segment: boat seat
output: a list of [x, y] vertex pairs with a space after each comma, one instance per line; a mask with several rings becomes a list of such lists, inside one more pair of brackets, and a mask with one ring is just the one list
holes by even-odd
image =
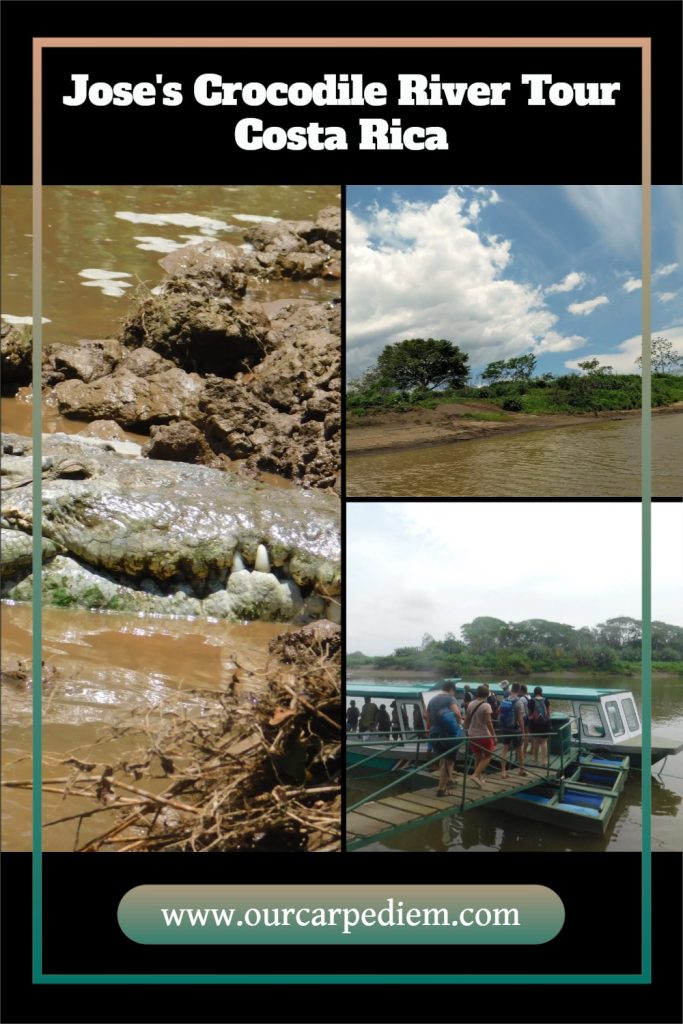
[[567, 811], [572, 813], [594, 818], [600, 818], [601, 814], [600, 810], [593, 807], [580, 806], [575, 804], [559, 803], [555, 806], [559, 809]]
[[522, 792], [515, 794], [515, 798], [537, 804], [546, 805], [551, 804], [556, 797], [543, 794], [530, 792], [530, 791]]
[[602, 795], [580, 792], [567, 791], [565, 791], [563, 803], [571, 805], [590, 808], [601, 809], [604, 799]]

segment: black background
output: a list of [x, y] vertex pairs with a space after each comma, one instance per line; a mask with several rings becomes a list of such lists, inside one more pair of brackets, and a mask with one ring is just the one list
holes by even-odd
[[[44, 184], [82, 181], [126, 184], [134, 173], [137, 183], [183, 182], [215, 185], [235, 176], [241, 181], [264, 184], [273, 181], [273, 162], [286, 163], [288, 180], [358, 183], [369, 181], [451, 181], [463, 174], [482, 183], [500, 180], [500, 168], [508, 163], [517, 181], [629, 184], [641, 180], [641, 55], [638, 49], [555, 50], [440, 49], [423, 51], [310, 49], [139, 51], [101, 50], [88, 53], [53, 48], [44, 52]], [[390, 91], [385, 107], [203, 107], [193, 99], [193, 81], [204, 72], [219, 74], [226, 81], [320, 81], [326, 73], [364, 74], [364, 81], [382, 81]], [[154, 81], [156, 73], [183, 84], [184, 103], [177, 107], [64, 106], [62, 95], [72, 95], [71, 73], [89, 73], [91, 81]], [[440, 74], [442, 81], [510, 81], [506, 106], [398, 107], [398, 73]], [[242, 117], [258, 118], [266, 125], [335, 124], [347, 130], [348, 151], [244, 151], [234, 142], [234, 126]], [[448, 151], [359, 151], [359, 118], [401, 119], [402, 125], [444, 125], [449, 136]], [[521, 86], [521, 74], [545, 74], [551, 68], [554, 81], [620, 81], [615, 106], [527, 106], [528, 86]], [[132, 152], [128, 135], [145, 140], [143, 154]], [[82, 138], [90, 139], [87, 161], [83, 161]]]
[[[681, 855], [657, 853], [653, 859], [653, 986], [490, 987], [485, 983], [495, 973], [638, 973], [640, 969], [640, 857], [634, 854], [556, 854], [506, 853], [502, 859], [474, 852], [464, 856], [431, 854], [253, 855], [46, 855], [44, 859], [44, 971], [59, 973], [436, 973], [481, 973], [481, 985], [438, 988], [322, 988], [201, 986], [106, 986], [93, 993], [67, 985], [30, 986], [30, 855], [3, 856], [5, 1021], [419, 1020], [680, 1022]], [[636, 183], [640, 181], [639, 51], [419, 52], [409, 62], [390, 50], [344, 53], [305, 51], [300, 55], [225, 51], [193, 53], [146, 51], [49, 52], [45, 64], [45, 181], [63, 184], [264, 183], [332, 182]], [[464, 36], [650, 36], [653, 41], [653, 181], [681, 183], [681, 6], [678, 2], [456, 3], [72, 3], [6, 3], [3, 7], [3, 182], [31, 183], [31, 36], [98, 35], [369, 35], [368, 11], [378, 12], [386, 34]], [[552, 886], [564, 901], [568, 920], [559, 936], [543, 947], [401, 947], [387, 951], [356, 947], [142, 947], [129, 941], [116, 925], [116, 906], [128, 888], [147, 883], [417, 882], [415, 881], [537, 883]], [[235, 108], [200, 108], [190, 98], [189, 83], [202, 71], [216, 71], [226, 80], [314, 80], [334, 70], [364, 72], [366, 80], [390, 80], [396, 72], [440, 72], [443, 80], [513, 81], [506, 108], [347, 108], [349, 116], [401, 117], [405, 123], [438, 123], [444, 115], [452, 125], [448, 153], [233, 153], [231, 145]], [[71, 73], [83, 70], [105, 80], [149, 80], [157, 71], [187, 84], [182, 108], [65, 108], [60, 101]], [[616, 108], [527, 108], [518, 74], [537, 70], [568, 81], [624, 81]], [[341, 108], [284, 109], [262, 120], [279, 124], [324, 120], [340, 125]]]

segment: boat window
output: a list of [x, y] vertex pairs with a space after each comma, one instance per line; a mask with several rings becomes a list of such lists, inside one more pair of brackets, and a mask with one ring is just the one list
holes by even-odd
[[626, 720], [627, 725], [630, 732], [638, 732], [640, 729], [640, 724], [637, 712], [632, 698], [629, 697], [622, 700], [622, 707]]
[[579, 711], [581, 722], [581, 729], [583, 734], [588, 737], [601, 737], [605, 735], [605, 729], [601, 719], [598, 706], [594, 704], [580, 704]]
[[624, 734], [625, 730], [623, 722], [619, 710], [618, 705], [616, 701], [609, 701], [605, 704], [610, 726], [614, 736], [619, 736]]

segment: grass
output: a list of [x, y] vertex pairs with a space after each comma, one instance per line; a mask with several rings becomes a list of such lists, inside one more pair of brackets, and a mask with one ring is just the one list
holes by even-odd
[[466, 420], [489, 422], [502, 422], [511, 420], [509, 416], [502, 412], [479, 412], [477, 413], [465, 413], [459, 418]]

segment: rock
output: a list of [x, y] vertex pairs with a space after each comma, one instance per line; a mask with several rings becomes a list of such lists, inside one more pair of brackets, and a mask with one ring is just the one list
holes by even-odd
[[2, 380], [3, 384], [18, 385], [30, 383], [32, 378], [32, 330], [30, 326], [13, 325], [2, 322], [0, 326], [0, 361]]
[[159, 265], [172, 277], [185, 277], [210, 273], [221, 276], [232, 271], [241, 269], [244, 256], [244, 251], [229, 243], [207, 239], [205, 242], [187, 245], [168, 254], [159, 260]]
[[123, 326], [122, 343], [131, 349], [146, 346], [188, 371], [215, 374], [222, 377], [230, 377], [257, 364], [277, 343], [264, 313], [256, 308], [237, 308], [227, 299], [204, 298], [186, 294], [149, 296], [140, 303]]
[[204, 384], [198, 374], [189, 374], [176, 367], [145, 378], [138, 377], [125, 368], [120, 368], [112, 375], [89, 384], [76, 380], [65, 381], [53, 388], [60, 414], [88, 420], [106, 419], [113, 420], [125, 428], [142, 430], [154, 424], [162, 424], [181, 419], [196, 419], [198, 415], [198, 403]]
[[280, 345], [257, 366], [246, 383], [220, 379], [207, 380], [200, 402], [206, 435], [214, 451], [224, 453], [232, 459], [245, 460], [247, 469], [274, 473], [310, 486], [325, 488], [337, 488], [340, 470], [341, 387], [340, 340], [332, 331], [339, 331], [339, 308], [319, 304], [293, 303], [281, 310], [272, 322], [281, 338]]
[[195, 245], [188, 245], [167, 255], [159, 262], [169, 276], [161, 285], [161, 293], [165, 295], [181, 292], [193, 292], [217, 296], [234, 295], [239, 296], [245, 293], [247, 286], [247, 274], [259, 271], [260, 267], [244, 251], [229, 243], [209, 240]]
[[318, 214], [315, 224], [310, 232], [301, 232], [309, 243], [321, 241], [335, 249], [341, 250], [342, 242], [341, 211], [339, 207], [327, 207]]
[[74, 344], [54, 344], [48, 347], [43, 363], [42, 372], [44, 385], [52, 385], [64, 380], [77, 379], [87, 383], [105, 376], [113, 371], [120, 361], [123, 353], [122, 347], [116, 339], [81, 340]]
[[175, 364], [171, 360], [165, 359], [156, 352], [145, 346], [132, 350], [126, 350], [123, 359], [123, 364], [125, 368], [137, 376], [145, 378], [173, 368]]
[[287, 253], [301, 250], [305, 245], [304, 232], [312, 233], [314, 226], [313, 222], [301, 222], [279, 221], [275, 223], [262, 222], [249, 229], [244, 235], [245, 241], [254, 246], [255, 250], [279, 253]]
[[77, 433], [79, 437], [97, 438], [107, 440], [125, 441], [125, 436], [123, 431], [119, 425], [113, 420], [100, 419], [92, 422]]
[[142, 455], [148, 458], [207, 465], [213, 465], [218, 461], [209, 446], [203, 433], [194, 425], [186, 421], [180, 421], [167, 425], [153, 426], [150, 431], [150, 441], [142, 447]]
[[280, 276], [294, 280], [307, 280], [314, 277], [337, 277], [338, 273], [335, 268], [335, 273], [328, 272], [328, 267], [337, 265], [337, 260], [332, 261], [331, 254], [314, 252], [294, 252], [277, 256], [276, 267]]

